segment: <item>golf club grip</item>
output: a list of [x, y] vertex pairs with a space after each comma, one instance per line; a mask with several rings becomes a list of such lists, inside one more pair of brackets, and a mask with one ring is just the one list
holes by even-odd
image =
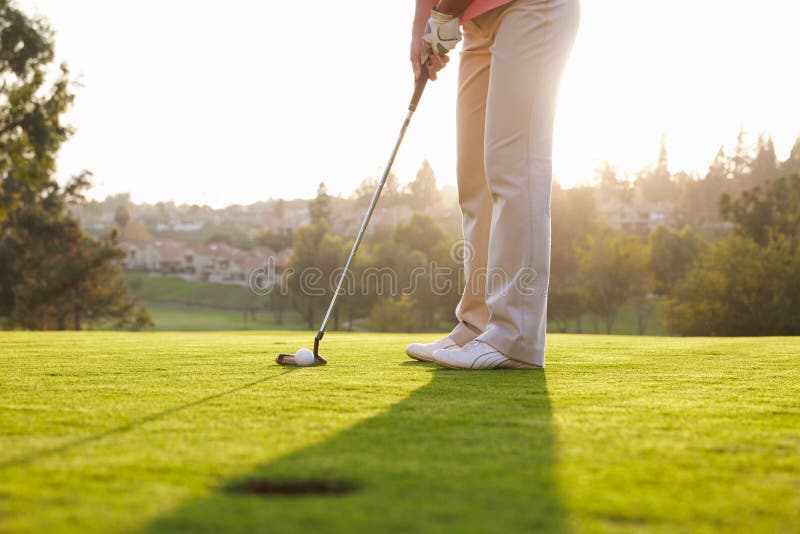
[[421, 72], [419, 77], [416, 81], [414, 93], [410, 102], [408, 110], [414, 112], [416, 109], [421, 97], [424, 90], [429, 79], [428, 70], [426, 65], [422, 63], [421, 68]]

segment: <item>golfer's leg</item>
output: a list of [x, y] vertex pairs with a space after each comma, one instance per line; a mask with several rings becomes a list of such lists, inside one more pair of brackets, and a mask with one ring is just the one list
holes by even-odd
[[465, 288], [461, 299], [456, 309], [456, 317], [460, 322], [449, 336], [461, 346], [486, 329], [489, 315], [486, 303], [486, 273], [492, 202], [486, 178], [483, 153], [486, 103], [491, 55], [489, 49], [490, 42], [481, 33], [475, 25], [468, 21], [464, 26], [464, 40], [459, 69], [459, 80], [457, 102], [457, 177], [465, 243], [464, 248]]
[[529, 0], [513, 4], [505, 13], [495, 36], [487, 101], [485, 152], [487, 175], [494, 202], [489, 261], [488, 303], [490, 311], [489, 326], [479, 338], [511, 358], [539, 366], [544, 366], [547, 297], [550, 257], [550, 213], [552, 136], [558, 82], [577, 29], [579, 6], [577, 0]]

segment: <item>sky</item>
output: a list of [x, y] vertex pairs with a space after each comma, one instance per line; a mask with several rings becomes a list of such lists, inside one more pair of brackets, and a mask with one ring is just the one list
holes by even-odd
[[[85, 169], [94, 172], [93, 199], [128, 191], [136, 202], [176, 201], [221, 207], [233, 203], [245, 204], [270, 198], [311, 198], [322, 180], [333, 194], [349, 195], [364, 178], [379, 175], [399, 131], [413, 87], [408, 57], [413, 0], [264, 2], [253, 0], [16, 0], [22, 9], [48, 17], [56, 36], [56, 54], [80, 82], [68, 120], [78, 131], [59, 154], [57, 175], [62, 180]], [[740, 127], [752, 143], [763, 133], [773, 136], [779, 158], [785, 158], [800, 132], [800, 71], [793, 65], [800, 46], [800, 2], [793, 0], [583, 0], [580, 31], [562, 81], [555, 132], [553, 164], [555, 179], [567, 187], [587, 183], [603, 160], [614, 163], [622, 174], [631, 174], [656, 160], [661, 135], [666, 138], [672, 170], [704, 172], [721, 145], [732, 146]], [[412, 180], [424, 157], [430, 161], [440, 185], [455, 185], [455, 103], [458, 54], [427, 89], [392, 170], [404, 182]]]

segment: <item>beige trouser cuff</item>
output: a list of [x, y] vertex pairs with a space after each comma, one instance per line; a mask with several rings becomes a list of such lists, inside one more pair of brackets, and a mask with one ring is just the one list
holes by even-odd
[[475, 331], [463, 322], [460, 322], [451, 332], [448, 337], [460, 346], [464, 345], [475, 339], [479, 333]]
[[532, 343], [528, 341], [514, 329], [510, 329], [497, 324], [490, 324], [486, 331], [477, 338], [489, 345], [511, 359], [541, 367], [544, 367], [544, 337], [535, 339]]

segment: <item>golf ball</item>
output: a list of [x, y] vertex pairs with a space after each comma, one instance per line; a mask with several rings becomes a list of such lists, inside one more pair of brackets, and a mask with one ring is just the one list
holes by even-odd
[[306, 348], [301, 348], [296, 352], [295, 357], [295, 361], [298, 366], [311, 366], [314, 362], [315, 358], [313, 352]]

